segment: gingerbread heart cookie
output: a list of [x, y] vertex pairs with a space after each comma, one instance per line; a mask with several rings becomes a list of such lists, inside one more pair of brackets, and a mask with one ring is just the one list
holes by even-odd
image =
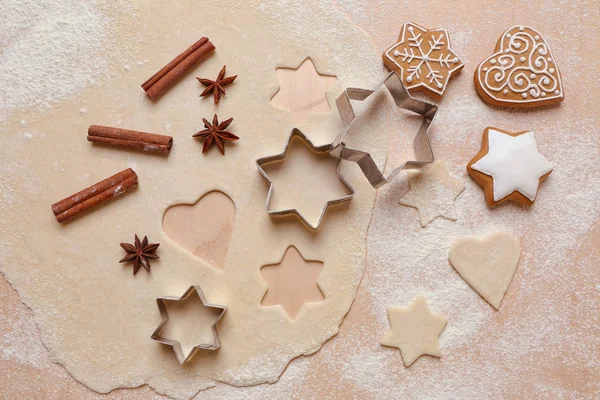
[[534, 133], [530, 131], [513, 133], [496, 128], [489, 127], [484, 130], [481, 150], [467, 165], [468, 174], [483, 187], [487, 204], [491, 207], [506, 201], [513, 201], [525, 206], [531, 206], [536, 198], [539, 184], [549, 176], [554, 168], [543, 155], [539, 152]]
[[523, 26], [514, 26], [503, 33], [496, 46], [494, 54], [484, 60], [475, 71], [474, 77], [475, 85], [478, 93], [484, 101], [495, 106], [512, 107], [536, 107], [558, 103], [564, 100], [563, 86], [558, 66], [548, 45], [540, 33], [529, 27]]
[[465, 66], [450, 46], [450, 40], [447, 31], [443, 29], [428, 29], [407, 21], [403, 26], [398, 42], [386, 50], [382, 56], [384, 63], [389, 69], [398, 73], [407, 89], [412, 92], [421, 91], [436, 98], [441, 97], [446, 89], [448, 82], [452, 75], [458, 73]]

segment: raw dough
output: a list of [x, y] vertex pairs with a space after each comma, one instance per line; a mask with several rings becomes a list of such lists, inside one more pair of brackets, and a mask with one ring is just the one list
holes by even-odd
[[410, 190], [401, 198], [400, 203], [402, 205], [413, 207], [417, 209], [422, 227], [426, 226], [436, 218], [440, 216], [453, 220], [457, 220], [457, 215], [454, 207], [454, 203], [456, 199], [464, 189], [464, 184], [460, 181], [451, 177], [448, 173], [447, 167], [444, 161], [437, 161], [422, 170], [409, 177]]
[[[277, 67], [298, 65], [309, 55], [319, 72], [337, 76], [337, 83], [328, 95], [332, 112], [312, 115], [300, 127], [318, 146], [330, 142], [342, 127], [333, 101], [345, 86], [374, 87], [383, 77], [379, 55], [367, 34], [355, 27], [345, 15], [329, 1], [281, 2], [207, 0], [200, 5], [196, 1], [164, 2], [149, 7], [145, 0], [130, 3], [129, 8], [139, 7], [134, 25], [114, 2], [102, 3], [111, 21], [110, 50], [129, 57], [128, 68], [104, 51], [84, 55], [107, 62], [106, 75], [90, 77], [98, 84], [63, 102], [44, 109], [21, 110], [8, 117], [0, 137], [0, 147], [2, 183], [0, 234], [0, 269], [34, 313], [44, 343], [58, 363], [82, 383], [99, 392], [148, 384], [161, 393], [187, 399], [218, 381], [236, 385], [251, 385], [276, 381], [292, 358], [315, 352], [336, 333], [355, 296], [365, 263], [365, 239], [376, 193], [357, 169], [343, 166], [342, 174], [357, 191], [349, 207], [328, 216], [316, 235], [294, 219], [275, 224], [265, 211], [266, 186], [255, 165], [255, 159], [280, 152], [294, 124], [288, 111], [275, 109], [269, 101], [279, 86], [275, 72]], [[154, 298], [161, 296], [180, 296], [192, 283], [201, 285], [209, 301], [229, 308], [219, 327], [222, 347], [209, 355], [195, 358], [181, 369], [171, 350], [149, 339], [161, 319]], [[214, 268], [171, 242], [160, 226], [166, 208], [176, 204], [192, 204], [210, 190], [221, 190], [233, 199], [236, 215], [231, 243], [223, 270]], [[326, 300], [305, 305], [295, 321], [291, 321], [281, 309], [260, 306], [264, 288], [259, 267], [275, 260], [292, 244], [301, 248], [304, 257], [325, 262], [319, 280]], [[139, 188], [66, 224], [57, 224], [50, 209], [50, 204], [126, 167], [133, 167], [140, 179]], [[169, 158], [93, 145], [84, 139], [88, 127], [92, 123], [170, 134], [176, 139]], [[216, 51], [156, 102], [150, 101], [138, 85], [204, 34], [218, 47]], [[216, 112], [223, 118], [233, 117], [240, 140], [223, 155], [214, 151], [201, 155], [201, 143], [190, 136], [202, 127], [201, 117], [210, 117]], [[134, 232], [161, 242], [160, 257], [149, 274], [131, 275], [131, 270], [117, 263], [123, 255], [118, 243], [129, 240]], [[202, 88], [194, 78], [202, 71], [218, 71], [225, 63], [229, 74], [240, 75], [218, 107], [209, 99], [197, 98]], [[381, 163], [385, 156], [385, 141], [377, 139], [378, 131], [364, 131], [361, 138], [374, 144]], [[21, 120], [28, 121], [25, 139]]]
[[381, 345], [396, 347], [400, 349], [403, 361], [408, 368], [416, 359], [425, 354], [438, 357], [441, 357], [441, 350], [439, 346], [439, 337], [447, 323], [446, 318], [440, 315], [432, 314], [429, 309], [425, 297], [419, 296], [415, 300], [408, 308], [398, 307], [392, 307], [388, 308], [388, 317], [390, 324], [390, 330], [380, 341]]
[[465, 281], [483, 298], [491, 305], [498, 310], [511, 281], [519, 260], [520, 248], [518, 241], [510, 232], [498, 232], [490, 235], [483, 239], [469, 238], [461, 238], [455, 241], [449, 250], [449, 260], [452, 265]]

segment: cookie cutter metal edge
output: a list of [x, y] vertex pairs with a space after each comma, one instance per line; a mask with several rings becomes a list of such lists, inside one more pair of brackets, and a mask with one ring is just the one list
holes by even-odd
[[[411, 170], [418, 169], [434, 161], [434, 156], [428, 133], [429, 128], [438, 110], [437, 105], [413, 98], [405, 87], [398, 74], [392, 70], [387, 77], [372, 90], [356, 88], [348, 88], [336, 99], [336, 103], [340, 117], [343, 123], [347, 125], [342, 132], [338, 134], [331, 145], [330, 153], [333, 157], [357, 163], [364, 174], [374, 188], [379, 188], [390, 182], [403, 170]], [[360, 150], [347, 147], [343, 140], [357, 119], [350, 100], [363, 101], [380, 89], [384, 84], [392, 96], [397, 107], [419, 114], [423, 117], [423, 121], [413, 141], [416, 160], [410, 160], [397, 167], [386, 176], [379, 168], [370, 153]]]
[[301, 220], [306, 227], [313, 231], [318, 230], [330, 205], [339, 204], [350, 200], [355, 194], [354, 188], [346, 181], [339, 171], [341, 160], [338, 163], [336, 172], [340, 180], [348, 190], [349, 194], [340, 198], [328, 201], [323, 208], [316, 226], [311, 224], [297, 208], [291, 208], [280, 210], [270, 210], [270, 205], [272, 198], [274, 187], [273, 183], [263, 168], [264, 165], [273, 162], [282, 161], [287, 157], [287, 153], [291, 142], [296, 137], [300, 138], [312, 151], [318, 154], [329, 154], [331, 146], [330, 144], [315, 146], [306, 135], [297, 128], [293, 128], [282, 152], [276, 155], [261, 158], [256, 160], [257, 167], [260, 173], [270, 186], [268, 191], [266, 203], [266, 209], [269, 215], [273, 217], [295, 215]]
[[[227, 311], [227, 307], [210, 303], [207, 300], [201, 288], [197, 285], [192, 285], [179, 297], [160, 297], [156, 299], [161, 316], [161, 322], [152, 334], [151, 339], [161, 343], [172, 347], [178, 360], [180, 365], [182, 365], [193, 357], [199, 349], [212, 350], [217, 350], [221, 345], [220, 337], [216, 326]], [[180, 301], [188, 297], [195, 290], [204, 307], [219, 309], [221, 310], [220, 314], [211, 326], [211, 330], [214, 338], [214, 343], [210, 345], [202, 344], [194, 346], [192, 350], [185, 356], [180, 342], [175, 340], [168, 339], [161, 336], [160, 332], [169, 319], [168, 312], [166, 306], [165, 301]]]

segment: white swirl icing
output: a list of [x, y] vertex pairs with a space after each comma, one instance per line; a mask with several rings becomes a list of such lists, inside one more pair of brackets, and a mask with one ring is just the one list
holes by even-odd
[[[490, 97], [509, 102], [522, 102], [523, 100], [516, 100], [506, 99], [506, 95], [511, 92], [520, 94], [523, 99], [531, 97], [530, 102], [542, 98], [546, 99], [551, 98], [562, 97], [562, 86], [559, 77], [557, 65], [549, 66], [552, 61], [551, 53], [547, 45], [534, 29], [516, 26], [505, 32], [503, 41], [500, 50], [486, 62], [480, 64], [478, 72], [478, 79], [479, 85]], [[519, 66], [515, 66], [519, 60]]]

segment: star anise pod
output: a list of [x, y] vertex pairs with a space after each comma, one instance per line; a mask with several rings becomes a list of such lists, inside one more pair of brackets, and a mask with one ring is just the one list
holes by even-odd
[[147, 236], [140, 242], [139, 238], [136, 233], [135, 237], [134, 244], [120, 243], [120, 245], [128, 254], [118, 262], [122, 263], [134, 260], [133, 261], [133, 274], [135, 275], [139, 270], [141, 265], [150, 273], [150, 264], [149, 259], [159, 259], [159, 256], [155, 253], [160, 244], [154, 243], [149, 244]]
[[224, 65], [217, 78], [216, 81], [211, 80], [202, 78], [196, 78], [200, 83], [207, 87], [200, 95], [200, 97], [206, 96], [212, 93], [214, 98], [214, 104], [218, 104], [221, 97], [221, 94], [225, 95], [226, 93], [223, 87], [232, 83], [237, 77], [237, 75], [228, 77], [225, 77], [226, 66]]
[[232, 122], [234, 118], [230, 118], [220, 123], [219, 123], [217, 115], [215, 113], [212, 124], [203, 117], [203, 122], [206, 129], [194, 134], [193, 137], [199, 137], [204, 138], [203, 150], [201, 151], [204, 153], [210, 149], [214, 142], [217, 146], [223, 155], [224, 153], [224, 145], [223, 141], [235, 141], [239, 139], [239, 137], [225, 130]]

